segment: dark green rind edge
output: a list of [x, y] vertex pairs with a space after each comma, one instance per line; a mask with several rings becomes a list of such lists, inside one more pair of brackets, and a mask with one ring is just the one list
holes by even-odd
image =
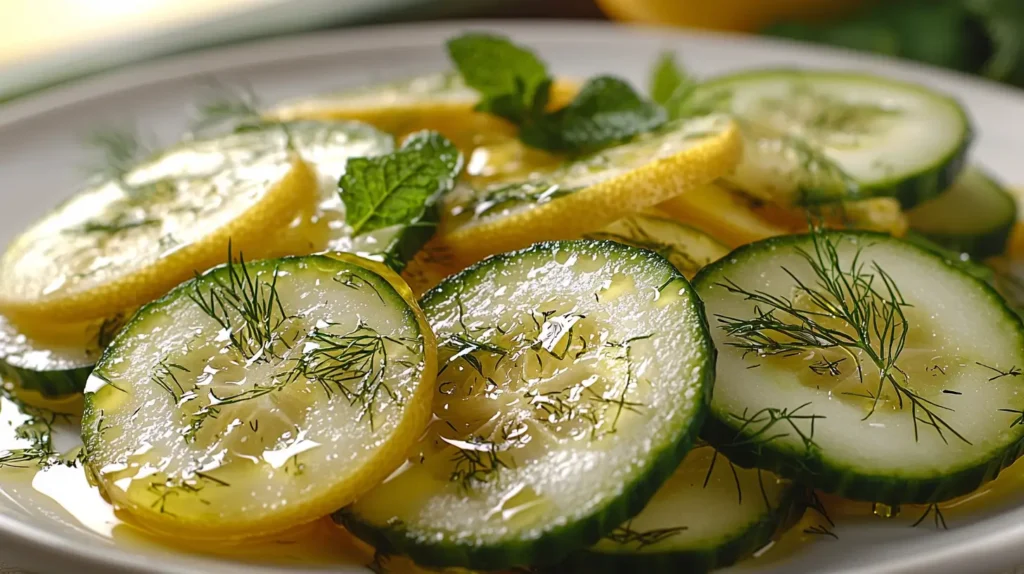
[[912, 222], [910, 228], [914, 231], [943, 247], [958, 252], [967, 253], [973, 257], [979, 259], [1003, 253], [1016, 222], [1018, 210], [1016, 199], [1006, 189], [990, 176], [979, 169], [972, 169], [983, 180], [986, 187], [985, 193], [1000, 195], [1008, 208], [1004, 222], [1000, 225], [992, 228], [986, 232], [977, 234], [935, 233], [927, 232], [915, 229]]
[[798, 522], [806, 510], [811, 490], [793, 483], [777, 507], [764, 514], [758, 522], [726, 539], [722, 539], [717, 545], [694, 548], [667, 549], [661, 552], [617, 553], [588, 550], [573, 555], [559, 566], [545, 570], [553, 574], [557, 572], [609, 574], [624, 573], [677, 574], [681, 572], [697, 574], [732, 565], [755, 553]]
[[[1024, 453], [1024, 425], [1017, 433], [1017, 439], [994, 450], [991, 457], [981, 462], [940, 475], [919, 477], [886, 475], [870, 473], [825, 459], [819, 451], [799, 452], [794, 449], [776, 448], [771, 444], [753, 444], [734, 428], [716, 416], [713, 408], [701, 432], [702, 438], [717, 448], [734, 463], [747, 468], [763, 468], [800, 483], [811, 484], [817, 489], [854, 500], [890, 504], [928, 504], [947, 500], [970, 493], [994, 478]], [[1024, 322], [989, 284], [969, 274], [937, 254], [883, 233], [867, 231], [824, 231], [825, 236], [853, 236], [885, 242], [902, 243], [943, 264], [949, 271], [962, 275], [1002, 308], [1011, 324], [1016, 324], [1018, 334], [1024, 334]], [[695, 289], [699, 291], [701, 283], [718, 272], [718, 268], [727, 262], [767, 248], [778, 248], [809, 240], [810, 234], [775, 237], [739, 247], [723, 259], [704, 268], [693, 280]]]
[[[147, 319], [150, 313], [159, 312], [161, 308], [173, 302], [196, 283], [216, 274], [224, 272], [227, 268], [227, 264], [221, 264], [179, 284], [161, 297], [142, 306], [129, 318], [91, 369], [92, 372], [102, 370], [106, 361], [117, 358], [121, 341], [133, 336], [136, 327]], [[380, 279], [381, 283], [378, 287], [386, 286], [390, 293], [383, 293], [406, 305], [405, 301], [390, 283], [371, 270], [321, 254], [299, 256], [289, 256], [280, 258], [251, 261], [245, 263], [249, 271], [260, 271], [268, 267], [299, 263], [305, 260], [320, 259], [334, 266], [355, 268]], [[94, 438], [96, 409], [93, 403], [94, 392], [85, 392], [82, 419], [82, 440], [87, 463]]]
[[[638, 478], [624, 487], [623, 493], [589, 516], [572, 523], [549, 530], [538, 538], [529, 540], [510, 540], [497, 545], [481, 546], [443, 542], [424, 543], [409, 535], [401, 523], [377, 526], [364, 521], [347, 507], [332, 514], [333, 520], [384, 554], [403, 554], [425, 567], [461, 567], [486, 570], [497, 570], [519, 566], [555, 564], [574, 551], [591, 546], [624, 522], [641, 511], [654, 494], [675, 471], [691, 448], [706, 418], [714, 376], [717, 353], [712, 343], [703, 304], [697, 296], [695, 290], [689, 287], [689, 299], [692, 303], [705, 336], [705, 365], [699, 385], [702, 395], [691, 419], [674, 444], [669, 444], [654, 454], [645, 471], [638, 472]], [[590, 244], [604, 251], [641, 252], [665, 265], [670, 277], [689, 283], [669, 262], [654, 252], [609, 241], [577, 240], [539, 243], [522, 250], [491, 256], [451, 277], [429, 291], [421, 299], [421, 307], [428, 305], [429, 299], [478, 270], [514, 257], [581, 244]]]
[[967, 153], [973, 142], [975, 133], [968, 115], [963, 106], [954, 98], [932, 90], [922, 85], [866, 73], [790, 68], [775, 68], [729, 74], [712, 78], [701, 84], [698, 90], [703, 90], [749, 78], [776, 75], [825, 76], [861, 79], [878, 84], [885, 84], [924, 93], [947, 102], [958, 111], [963, 122], [964, 130], [958, 145], [930, 167], [899, 179], [892, 179], [869, 184], [865, 184], [851, 178], [856, 184], [850, 195], [842, 197], [817, 193], [813, 190], [803, 190], [801, 203], [810, 205], [888, 197], [896, 198], [905, 210], [923, 201], [937, 196], [950, 187], [966, 165]]
[[85, 387], [85, 383], [93, 369], [93, 365], [63, 370], [35, 370], [18, 367], [4, 361], [0, 361], [0, 372], [5, 380], [12, 382], [22, 389], [36, 392], [48, 399], [61, 398], [82, 393]]

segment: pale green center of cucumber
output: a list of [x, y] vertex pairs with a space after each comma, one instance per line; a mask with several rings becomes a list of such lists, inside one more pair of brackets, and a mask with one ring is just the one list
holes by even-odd
[[702, 400], [699, 383], [706, 354], [699, 321], [682, 279], [637, 250], [548, 246], [486, 262], [439, 286], [424, 298], [424, 308], [438, 336], [440, 353], [434, 421], [404, 468], [351, 508], [360, 521], [381, 527], [400, 525], [406, 535], [419, 543], [494, 545], [510, 539], [530, 540], [595, 514], [626, 490], [660, 450], [675, 442]]
[[[1013, 409], [1019, 385], [1016, 374], [1024, 363], [1020, 333], [993, 294], [933, 257], [898, 241], [866, 235], [835, 242], [841, 269], [850, 283], [856, 277], [869, 282], [878, 296], [863, 299], [881, 317], [891, 297], [878, 268], [888, 275], [905, 304], [900, 307], [904, 316], [872, 323], [869, 345], [874, 356], [893, 363], [888, 372], [903, 390], [888, 381], [879, 384], [879, 365], [863, 349], [815, 348], [759, 354], [747, 345], [754, 339], [728, 335], [724, 318], [752, 319], [769, 310], [790, 325], [798, 322], [786, 312], [727, 291], [723, 284], [730, 281], [749, 292], [757, 291], [790, 300], [796, 309], [814, 312], [821, 325], [852, 335], [853, 330], [797, 289], [792, 273], [808, 286], [819, 285], [808, 264], [795, 250], [796, 245], [814, 254], [810, 238], [741, 255], [701, 280], [701, 292], [708, 307], [719, 358], [713, 408], [719, 419], [751, 436], [749, 444], [763, 444], [797, 453], [815, 451], [834, 463], [873, 473], [921, 477], [961, 468], [990, 458], [1020, 433], [1010, 427], [1015, 416], [999, 409]], [[777, 332], [761, 331], [774, 341], [791, 341]]]

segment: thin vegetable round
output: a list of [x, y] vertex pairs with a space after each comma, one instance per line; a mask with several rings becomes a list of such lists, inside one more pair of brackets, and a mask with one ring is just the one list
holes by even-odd
[[354, 500], [394, 471], [429, 419], [436, 355], [434, 338], [406, 286], [385, 267], [353, 257], [323, 255], [223, 265], [181, 285], [162, 298], [142, 308], [105, 351], [88, 382], [82, 428], [86, 467], [110, 501], [150, 528], [185, 538], [218, 539], [266, 534], [317, 519]]
[[675, 473], [659, 490], [641, 513], [622, 524], [594, 546], [573, 556], [566, 563], [553, 568], [556, 572], [673, 574], [683, 572], [694, 574], [732, 565], [769, 544], [775, 536], [796, 522], [804, 512], [808, 495], [806, 489], [767, 471], [738, 467], [711, 447], [704, 444], [692, 450]]
[[973, 134], [966, 112], [953, 98], [918, 85], [873, 75], [845, 72], [780, 69], [743, 72], [711, 79], [698, 85], [689, 104], [703, 111], [729, 112], [737, 118], [745, 138], [744, 158], [729, 179], [741, 189], [781, 203], [823, 203], [881, 196], [897, 198], [905, 208], [940, 194], [951, 185], [959, 173]]
[[1024, 332], [1020, 320], [991, 288], [936, 255], [880, 233], [823, 231], [805, 235], [774, 238], [742, 247], [699, 273], [693, 283], [707, 307], [719, 356], [711, 420], [703, 432], [707, 440], [742, 465], [756, 465], [849, 498], [893, 504], [939, 502], [974, 490], [1019, 457], [1024, 439], [1021, 369], [1024, 365]]
[[951, 188], [938, 197], [917, 206], [907, 213], [911, 228], [944, 247], [956, 251], [967, 253], [976, 258], [982, 258], [1003, 253], [1017, 218], [1017, 206], [1014, 197], [994, 179], [979, 168], [968, 167]]
[[638, 511], [677, 467], [701, 425], [715, 359], [702, 309], [686, 280], [667, 261], [653, 253], [609, 241], [580, 241], [542, 243], [521, 251], [494, 256], [450, 278], [426, 294], [421, 303], [439, 339], [439, 369], [434, 401], [435, 420], [409, 456], [405, 467], [352, 506], [337, 513], [334, 518], [385, 553], [403, 553], [423, 565], [495, 569], [554, 562], [573, 550], [593, 543]]
[[6, 379], [17, 384], [19, 388], [35, 392], [49, 399], [63, 397], [82, 392], [94, 365], [103, 350], [126, 319], [120, 314], [103, 320], [63, 325], [60, 333], [45, 335], [29, 334], [0, 315], [0, 367]]

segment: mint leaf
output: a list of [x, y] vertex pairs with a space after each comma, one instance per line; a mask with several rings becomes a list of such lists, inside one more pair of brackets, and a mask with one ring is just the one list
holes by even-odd
[[543, 110], [547, 103], [551, 81], [544, 63], [528, 50], [514, 44], [506, 38], [490, 34], [470, 33], [447, 41], [447, 46], [449, 54], [467, 85], [481, 93], [482, 99], [477, 110], [500, 116], [518, 124], [524, 122], [539, 109]]
[[683, 69], [676, 59], [674, 54], [670, 52], [663, 52], [659, 57], [652, 71], [649, 89], [653, 101], [665, 107], [669, 107], [675, 102], [686, 97], [698, 84], [697, 80]]
[[346, 219], [354, 238], [386, 227], [398, 225], [411, 226], [418, 224], [441, 196], [451, 190], [462, 167], [462, 155], [452, 143], [436, 132], [423, 131], [409, 136], [399, 150], [384, 156], [351, 159], [347, 162], [345, 174], [339, 180], [339, 192], [346, 209]]
[[551, 151], [574, 152], [589, 151], [626, 140], [659, 127], [667, 120], [665, 111], [657, 105], [642, 98], [623, 80], [609, 76], [601, 76], [587, 81], [579, 93], [569, 105], [559, 111], [537, 118], [534, 122], [521, 127], [520, 138], [526, 144]]
[[691, 97], [699, 85], [698, 81], [692, 76], [688, 74], [676, 60], [674, 54], [665, 51], [659, 58], [652, 72], [650, 83], [650, 91], [654, 101], [664, 107], [670, 119], [677, 119], [694, 115], [700, 115], [690, 105]]
[[573, 101], [562, 110], [548, 113], [547, 109], [552, 81], [544, 63], [531, 52], [503, 37], [489, 34], [471, 33], [449, 40], [447, 44], [449, 54], [467, 85], [480, 92], [482, 99], [475, 109], [504, 118], [519, 126], [521, 140], [528, 145], [550, 151], [575, 153], [589, 151], [625, 140], [659, 126], [667, 120], [664, 112], [656, 105], [643, 99], [623, 80], [611, 77], [598, 77], [587, 82]]

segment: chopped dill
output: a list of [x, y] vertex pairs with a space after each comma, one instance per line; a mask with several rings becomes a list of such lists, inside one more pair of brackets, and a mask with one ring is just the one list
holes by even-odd
[[[948, 442], [947, 433], [970, 445], [969, 441], [939, 414], [953, 409], [922, 396], [910, 387], [908, 376], [898, 364], [910, 328], [903, 310], [909, 306], [891, 276], [875, 262], [863, 263], [859, 249], [845, 268], [835, 244], [818, 232], [813, 232], [813, 253], [799, 248], [798, 253], [807, 264], [816, 279], [813, 283], [805, 282], [787, 268], [782, 269], [793, 281], [796, 294], [808, 301], [806, 308], [795, 303], [795, 298], [775, 295], [759, 290], [749, 291], [727, 278], [716, 285], [755, 304], [752, 319], [717, 315], [719, 325], [733, 340], [727, 344], [760, 357], [787, 356], [828, 349], [845, 352], [856, 364], [856, 373], [861, 384], [865, 384], [864, 370], [855, 353], [859, 351], [879, 370], [875, 391], [867, 393], [873, 403], [864, 418], [869, 418], [875, 411], [886, 387], [891, 388], [901, 410], [908, 403], [913, 421], [915, 440], [919, 439], [919, 425], [932, 428], [943, 442]], [[829, 326], [823, 319], [840, 323], [840, 327]]]
[[638, 531], [631, 528], [631, 521], [616, 528], [604, 538], [613, 542], [624, 545], [635, 545], [635, 549], [638, 550], [657, 544], [675, 536], [689, 528], [684, 526], [666, 528], [654, 529], [646, 531]]
[[227, 334], [230, 345], [246, 360], [265, 361], [278, 356], [278, 344], [290, 348], [290, 344], [280, 337], [279, 331], [286, 320], [291, 318], [284, 310], [277, 289], [278, 271], [275, 267], [270, 281], [257, 278], [251, 274], [241, 253], [237, 264], [233, 261], [230, 241], [228, 247], [227, 280], [223, 279], [218, 273], [204, 278], [214, 284], [208, 286], [206, 280], [193, 282], [188, 297], [208, 316], [218, 323]]
[[923, 523], [930, 515], [933, 517], [934, 528], [937, 530], [949, 530], [944, 516], [940, 507], [936, 502], [932, 504], [928, 505], [923, 513], [910, 527], [916, 527]]
[[15, 397], [6, 386], [0, 384], [0, 396], [14, 404], [27, 419], [14, 429], [14, 437], [30, 442], [29, 446], [22, 448], [0, 450], [0, 468], [45, 468], [58, 464], [70, 466], [76, 465], [82, 453], [69, 457], [63, 456], [55, 450], [53, 439], [56, 426], [62, 423], [68, 424], [72, 423], [70, 415], [56, 412], [26, 404]]
[[1006, 371], [1000, 369], [996, 367], [990, 366], [976, 361], [976, 364], [989, 370], [997, 374], [987, 380], [991, 382], [1006, 377], [1019, 377], [1022, 373], [1021, 369], [1016, 366], [1012, 366]]
[[400, 399], [385, 382], [385, 370], [389, 362], [389, 345], [400, 347], [413, 354], [418, 353], [421, 346], [420, 339], [397, 339], [381, 335], [361, 321], [355, 328], [345, 334], [336, 334], [318, 327], [306, 336], [306, 344], [311, 347], [298, 360], [297, 367], [284, 380], [289, 382], [299, 375], [319, 384], [328, 397], [338, 393], [354, 406], [359, 405], [359, 417], [367, 416], [372, 430], [377, 405], [382, 394], [399, 403]]
[[455, 453], [452, 457], [454, 468], [448, 480], [459, 483], [462, 489], [468, 491], [476, 484], [496, 480], [501, 470], [511, 468], [499, 455], [499, 445], [482, 437], [476, 436], [464, 441], [441, 439], [456, 449]]
[[123, 181], [125, 175], [140, 162], [153, 153], [155, 147], [144, 141], [134, 129], [109, 129], [93, 132], [86, 137], [86, 144], [99, 152], [102, 158], [89, 170], [95, 174]]
[[839, 536], [833, 530], [835, 525], [817, 491], [811, 491], [807, 503], [807, 508], [813, 511], [826, 522], [822, 523], [803, 529], [803, 533], [808, 534], [822, 536], [839, 540]]
[[[785, 438], [795, 434], [808, 452], [818, 448], [814, 438], [816, 421], [826, 419], [825, 415], [808, 414], [804, 409], [813, 404], [809, 402], [792, 409], [767, 407], [750, 414], [746, 408], [742, 414], [729, 413], [729, 417], [742, 424], [736, 431], [736, 440], [728, 446], [764, 446], [773, 441]], [[750, 434], [746, 434], [750, 428]]]

